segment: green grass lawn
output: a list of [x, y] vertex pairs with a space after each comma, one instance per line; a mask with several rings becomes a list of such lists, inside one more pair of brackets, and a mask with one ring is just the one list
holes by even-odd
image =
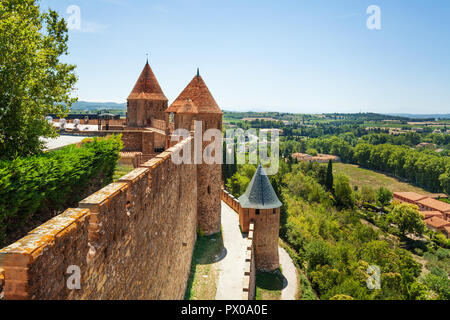
[[283, 281], [284, 277], [280, 269], [278, 269], [272, 272], [257, 272], [256, 277], [256, 285], [255, 300], [280, 300], [281, 296], [281, 291], [283, 288]]
[[214, 300], [216, 295], [218, 275], [219, 273], [216, 266], [216, 262], [222, 257], [223, 250], [224, 248], [223, 243], [222, 232], [211, 236], [198, 237], [195, 247], [191, 264], [191, 270], [185, 295], [185, 300]]
[[405, 182], [403, 182], [397, 179], [378, 172], [362, 168], [356, 165], [340, 163], [334, 163], [333, 166], [333, 173], [341, 173], [345, 174], [349, 176], [351, 185], [361, 187], [365, 185], [370, 187], [377, 188], [383, 186], [387, 188], [393, 192], [403, 192], [410, 191], [428, 195], [430, 193], [419, 187], [417, 187]]
[[120, 178], [135, 169], [133, 168], [135, 167], [131, 166], [117, 165], [117, 166], [114, 173], [113, 178], [114, 183], [116, 181]]

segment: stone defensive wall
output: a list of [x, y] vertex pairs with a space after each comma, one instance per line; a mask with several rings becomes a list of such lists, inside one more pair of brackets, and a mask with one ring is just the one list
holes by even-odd
[[247, 239], [245, 257], [245, 262], [243, 284], [243, 295], [242, 300], [254, 300], [255, 294], [255, 286], [256, 276], [255, 261], [254, 234], [254, 224], [252, 221], [249, 226], [249, 230]]
[[239, 215], [240, 227], [241, 225], [241, 231], [248, 234], [246, 241], [245, 261], [245, 265], [243, 273], [242, 288], [242, 300], [253, 300], [255, 295], [255, 284], [256, 278], [255, 257], [254, 234], [254, 225], [253, 220], [250, 220], [249, 213], [249, 209], [242, 208], [238, 200], [226, 190], [222, 189], [222, 200]]
[[192, 256], [196, 239], [197, 217], [197, 166], [188, 164], [175, 165], [171, 159], [172, 153], [177, 152], [192, 138], [188, 138], [143, 164], [120, 179], [81, 201], [78, 208], [69, 209], [30, 232], [23, 238], [0, 251], [0, 298], [7, 299], [183, 299], [189, 275]]

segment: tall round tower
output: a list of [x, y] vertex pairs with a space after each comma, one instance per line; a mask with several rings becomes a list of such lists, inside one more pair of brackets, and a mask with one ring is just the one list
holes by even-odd
[[278, 240], [279, 236], [280, 214], [280, 208], [282, 204], [279, 200], [262, 166], [259, 165], [245, 193], [238, 199], [242, 208], [249, 209], [251, 217], [254, 223], [254, 233], [255, 265], [256, 269], [263, 271], [273, 271], [279, 267]]
[[[223, 113], [217, 104], [198, 71], [197, 74], [166, 111], [166, 113], [173, 113], [175, 129], [183, 128], [191, 132], [194, 128], [194, 121], [201, 121], [202, 133], [202, 137], [207, 129], [217, 129], [222, 131], [222, 117]], [[198, 227], [202, 230], [205, 235], [210, 235], [220, 231], [221, 221], [221, 197], [222, 175], [222, 164], [208, 164], [203, 161], [197, 165], [197, 189], [198, 199], [197, 203], [198, 219]], [[204, 141], [201, 147], [202, 156], [206, 147], [212, 142]], [[220, 144], [222, 147], [222, 140]]]
[[148, 62], [148, 60], [127, 100], [127, 127], [148, 127], [152, 126], [152, 119], [167, 121], [167, 115], [165, 112], [168, 105], [168, 100], [165, 96]]

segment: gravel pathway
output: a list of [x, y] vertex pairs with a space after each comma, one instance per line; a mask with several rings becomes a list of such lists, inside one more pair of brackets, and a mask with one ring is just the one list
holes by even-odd
[[245, 239], [240, 231], [238, 214], [234, 211], [226, 204], [222, 201], [222, 229], [224, 246], [227, 251], [226, 256], [220, 261], [218, 266], [219, 272], [219, 278], [217, 286], [216, 300], [242, 300], [242, 285], [245, 262], [245, 248], [246, 244]]
[[279, 247], [279, 253], [280, 265], [282, 269], [282, 272], [287, 281], [287, 285], [281, 292], [281, 300], [296, 300], [296, 295], [298, 288], [297, 271], [295, 266], [288, 253], [283, 248]]

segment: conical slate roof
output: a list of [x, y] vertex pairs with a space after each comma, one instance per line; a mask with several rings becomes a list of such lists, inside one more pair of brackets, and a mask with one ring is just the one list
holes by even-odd
[[131, 93], [128, 98], [132, 100], [141, 99], [167, 100], [169, 100], [165, 96], [150, 66], [147, 62], [136, 83]]
[[264, 171], [263, 167], [259, 165], [245, 193], [238, 199], [240, 203], [243, 208], [266, 209], [272, 209], [281, 207], [282, 204], [279, 200], [267, 176]]
[[188, 85], [166, 111], [167, 112], [178, 112], [181, 107], [185, 105], [188, 98], [194, 103], [197, 108], [198, 113], [211, 113], [222, 114], [221, 110], [217, 104], [201, 76], [197, 72], [197, 74]]

